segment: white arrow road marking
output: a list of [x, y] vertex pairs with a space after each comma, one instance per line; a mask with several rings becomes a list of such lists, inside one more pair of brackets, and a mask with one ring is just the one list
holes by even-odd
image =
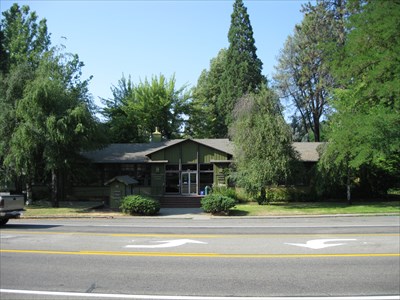
[[162, 243], [164, 244], [150, 245], [128, 245], [124, 247], [126, 248], [167, 248], [180, 246], [188, 243], [203, 244], [208, 244], [205, 242], [187, 239], [178, 239], [176, 240], [156, 241], [156, 243]]
[[320, 249], [336, 246], [343, 245], [346, 243], [327, 244], [325, 244], [329, 242], [342, 241], [354, 241], [357, 239], [317, 239], [315, 240], [310, 240], [305, 243], [306, 244], [294, 243], [286, 243], [284, 244], [309, 248], [312, 249]]
[[[254, 300], [299, 300], [310, 299], [310, 297], [275, 297], [262, 296], [258, 297], [222, 296], [184, 296], [152, 295], [113, 294], [95, 293], [64, 292], [45, 291], [25, 290], [0, 289], [0, 293], [10, 294], [31, 295], [38, 295], [51, 296], [55, 299], [55, 297], [68, 297], [70, 298], [75, 297], [79, 299], [88, 298], [93, 298], [98, 299], [102, 298], [113, 299], [135, 299], [170, 300], [247, 300], [245, 299]], [[392, 296], [380, 295], [376, 295], [370, 296], [337, 297], [322, 296], [320, 297], [311, 297], [314, 300], [398, 300], [400, 296], [396, 295]]]

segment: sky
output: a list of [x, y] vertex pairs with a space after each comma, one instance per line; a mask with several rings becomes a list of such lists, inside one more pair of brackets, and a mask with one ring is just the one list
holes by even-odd
[[[153, 76], [162, 74], [168, 79], [175, 75], [177, 89], [187, 84], [188, 88], [195, 86], [202, 70], [209, 69], [211, 59], [217, 56], [220, 49], [229, 47], [228, 36], [234, 0], [187, 0], [173, 1], [103, 0], [99, 1], [93, 0], [82, 1], [78, 0], [45, 0], [20, 1], [0, 0], [1, 12], [8, 10], [15, 1], [20, 5], [29, 5], [31, 11], [35, 11], [40, 19], [45, 18], [51, 37], [52, 45], [64, 45], [67, 52], [78, 54], [80, 59], [84, 64], [82, 79], [86, 79], [93, 75], [89, 88], [96, 104], [101, 105], [100, 98], [110, 98], [112, 94], [110, 88], [118, 83], [122, 76], [130, 77], [135, 84]], [[294, 26], [302, 21], [301, 5], [308, 1], [298, 0], [244, 0], [253, 30], [258, 56], [263, 63], [263, 74], [271, 79], [277, 59], [287, 37], [293, 33]]]

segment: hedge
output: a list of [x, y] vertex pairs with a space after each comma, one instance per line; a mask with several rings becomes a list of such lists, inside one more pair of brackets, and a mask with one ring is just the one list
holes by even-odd
[[228, 214], [230, 209], [234, 207], [235, 207], [236, 201], [233, 199], [229, 197], [218, 194], [211, 194], [202, 198], [201, 202], [201, 206], [204, 211], [212, 214], [223, 213]]
[[140, 195], [130, 195], [123, 198], [120, 208], [123, 212], [132, 215], [138, 214], [141, 215], [154, 215], [158, 213], [160, 209], [160, 205], [159, 201], [149, 197]]

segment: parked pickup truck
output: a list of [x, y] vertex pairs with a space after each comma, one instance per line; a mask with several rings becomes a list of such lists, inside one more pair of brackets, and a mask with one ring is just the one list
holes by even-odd
[[9, 219], [14, 218], [19, 218], [22, 214], [25, 209], [24, 208], [24, 196], [22, 195], [11, 195], [7, 193], [0, 193], [0, 226], [5, 225], [8, 221]]

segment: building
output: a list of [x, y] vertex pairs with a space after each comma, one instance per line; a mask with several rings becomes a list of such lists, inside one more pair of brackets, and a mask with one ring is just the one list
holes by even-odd
[[[116, 176], [127, 175], [137, 180], [139, 184], [134, 188], [137, 193], [149, 195], [159, 198], [163, 206], [200, 206], [200, 197], [207, 193], [209, 188], [216, 185], [226, 185], [229, 166], [233, 161], [233, 143], [227, 139], [178, 139], [166, 141], [161, 141], [161, 137], [155, 137], [151, 143], [129, 144], [111, 144], [102, 149], [83, 154], [96, 166], [98, 177], [97, 182], [99, 187]], [[302, 161], [308, 165], [317, 163], [319, 156], [316, 148], [322, 143], [294, 143], [294, 147], [299, 153]], [[103, 188], [102, 196], [106, 198], [108, 194], [107, 189]], [[79, 193], [78, 189], [74, 190]]]

